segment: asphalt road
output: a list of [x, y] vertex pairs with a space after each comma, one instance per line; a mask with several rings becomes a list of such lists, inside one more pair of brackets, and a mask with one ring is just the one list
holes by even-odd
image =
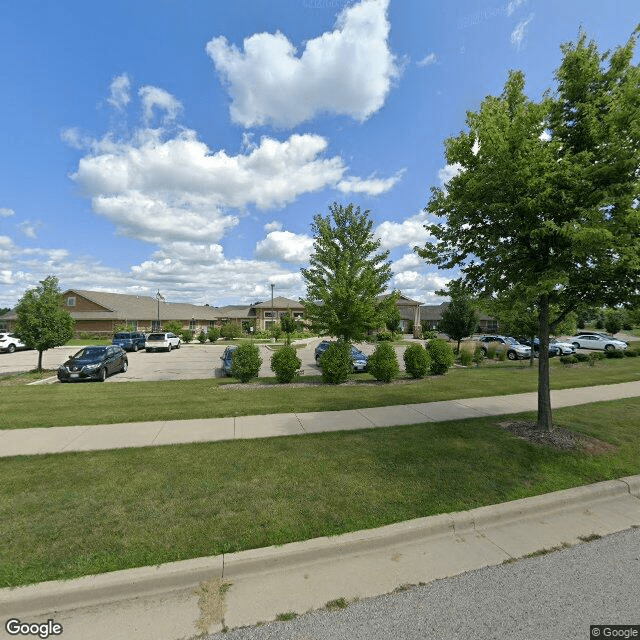
[[[640, 528], [626, 531], [545, 555], [479, 570], [387, 595], [356, 602], [341, 610], [313, 612], [286, 622], [276, 622], [208, 636], [210, 640], [451, 640], [587, 640], [591, 637], [640, 638]], [[602, 630], [599, 635], [590, 636], [590, 625], [637, 625], [637, 635]]]

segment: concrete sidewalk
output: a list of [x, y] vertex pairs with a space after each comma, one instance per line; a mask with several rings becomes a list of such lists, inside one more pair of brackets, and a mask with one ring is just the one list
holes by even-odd
[[[272, 437], [329, 431], [361, 429], [472, 418], [537, 410], [537, 392], [529, 393], [360, 409], [356, 410], [277, 414], [220, 418], [129, 423], [102, 425], [0, 430], [0, 457], [151, 446], [250, 438]], [[551, 398], [553, 408], [583, 404], [598, 401], [640, 396], [640, 381], [552, 391]]]
[[[0, 620], [18, 619], [23, 622], [61, 624], [64, 640], [178, 640], [275, 619], [280, 614], [318, 609], [341, 597], [348, 601], [391, 592], [402, 585], [424, 583], [511, 560], [564, 545], [579, 544], [585, 538], [610, 534], [640, 525], [640, 475], [467, 511], [428, 517], [366, 531], [207, 558], [195, 559], [71, 580], [0, 590]], [[13, 638], [2, 628], [0, 638]]]

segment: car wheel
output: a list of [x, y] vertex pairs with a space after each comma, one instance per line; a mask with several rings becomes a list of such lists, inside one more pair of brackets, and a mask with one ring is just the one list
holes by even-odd
[[605, 351], [611, 351], [615, 350], [615, 349], [614, 345], [608, 344], [604, 346]]
[[576, 342], [571, 343], [573, 344], [574, 349], [579, 349], [580, 347], [580, 343]]
[[176, 344], [176, 349], [180, 349], [180, 347], [181, 343], [179, 341], [177, 345]]
[[172, 349], [172, 346], [169, 342], [168, 349], [167, 349], [169, 353]]
[[482, 351], [484, 357], [486, 357], [488, 353], [487, 349], [485, 347], [481, 347], [481, 351]]
[[98, 373], [98, 378], [97, 378], [99, 382], [103, 382], [105, 381], [107, 376], [107, 372], [105, 367], [102, 367]]
[[128, 362], [125, 360], [122, 365], [121, 372], [123, 373], [127, 371], [128, 369]]
[[518, 358], [518, 357], [515, 351], [510, 350], [510, 351], [507, 352], [507, 356], [509, 360], [517, 360]]
[[7, 349], [8, 353], [12, 353], [15, 352], [16, 348], [14, 344], [10, 344]]

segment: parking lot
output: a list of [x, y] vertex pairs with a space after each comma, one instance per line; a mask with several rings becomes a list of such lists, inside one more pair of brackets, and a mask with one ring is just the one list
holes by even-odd
[[[129, 366], [127, 372], [113, 375], [107, 379], [107, 383], [142, 381], [203, 379], [222, 376], [221, 367], [221, 357], [227, 345], [190, 343], [168, 352], [158, 352], [148, 353], [143, 350], [127, 353]], [[36, 368], [38, 355], [36, 351], [18, 351], [14, 353], [0, 354], [0, 375], [4, 374], [26, 372]], [[302, 362], [301, 368], [305, 375], [319, 375], [321, 372], [314, 359], [314, 350], [321, 338], [306, 340], [305, 345], [297, 350], [298, 356]], [[79, 350], [80, 346], [63, 346], [43, 352], [43, 369], [55, 369], [69, 357]], [[272, 345], [258, 344], [262, 361], [259, 377], [275, 376], [270, 367], [270, 361], [274, 351]], [[366, 355], [373, 353], [374, 345], [364, 344], [359, 346]], [[50, 382], [59, 383], [54, 377]]]

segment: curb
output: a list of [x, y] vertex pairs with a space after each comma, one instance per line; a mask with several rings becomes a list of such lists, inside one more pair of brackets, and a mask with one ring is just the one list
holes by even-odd
[[263, 573], [299, 565], [335, 561], [407, 543], [454, 534], [462, 529], [473, 529], [507, 523], [536, 515], [549, 514], [582, 504], [630, 495], [640, 499], [640, 475], [636, 475], [474, 509], [469, 511], [435, 515], [372, 529], [228, 554], [177, 561], [156, 566], [128, 569], [63, 581], [54, 581], [0, 590], [0, 617], [69, 610], [111, 603], [135, 597], [143, 597], [196, 588], [200, 583], [216, 578], [225, 580]]

